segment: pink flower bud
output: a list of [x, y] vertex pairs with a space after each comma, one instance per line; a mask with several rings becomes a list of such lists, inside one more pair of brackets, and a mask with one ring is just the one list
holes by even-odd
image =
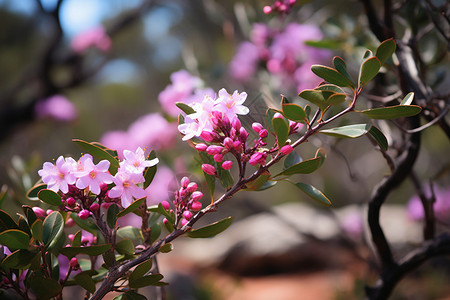
[[268, 14], [272, 12], [272, 8], [270, 6], [266, 6], [263, 8], [263, 12], [266, 14]]
[[229, 160], [226, 161], [222, 163], [222, 168], [226, 170], [232, 169], [231, 168], [233, 164], [233, 162]]
[[213, 145], [209, 146], [206, 150], [206, 152], [210, 155], [215, 155], [221, 153], [221, 152], [223, 149], [223, 147], [222, 146]]
[[190, 220], [191, 219], [193, 215], [192, 212], [191, 212], [187, 210], [183, 212], [183, 216], [186, 220]]
[[164, 224], [168, 224], [170, 222], [166, 219], [168, 218], [163, 218], [163, 222]]
[[47, 216], [48, 215], [52, 213], [54, 211], [50, 209], [49, 209], [47, 210], [46, 211]]
[[217, 162], [222, 162], [223, 160], [223, 155], [221, 154], [218, 154], [214, 155], [214, 160]]
[[82, 210], [78, 213], [78, 217], [79, 217], [84, 220], [88, 218], [90, 216], [90, 212], [88, 210], [84, 209]]
[[241, 124], [240, 120], [236, 117], [234, 119], [233, 117], [232, 126], [233, 128], [238, 131], [239, 129], [240, 131], [241, 125]]
[[252, 129], [257, 133], [258, 133], [263, 129], [264, 129], [263, 125], [257, 122], [254, 122], [252, 125]]
[[192, 193], [196, 191], [198, 187], [196, 183], [195, 182], [191, 182], [187, 187], [188, 192]]
[[293, 147], [290, 145], [287, 145], [283, 146], [280, 150], [281, 153], [285, 155], [286, 155], [292, 152], [293, 151]]
[[223, 144], [229, 151], [232, 147], [233, 148], [234, 143], [232, 139], [230, 137], [226, 137], [223, 142]]
[[89, 208], [90, 211], [95, 212], [99, 210], [100, 205], [96, 202], [95, 202], [91, 204]]
[[46, 215], [45, 211], [42, 208], [38, 207], [33, 207], [32, 209], [37, 217], [40, 218], [44, 218]]
[[262, 138], [264, 138], [268, 136], [268, 131], [265, 129], [264, 129], [259, 132], [259, 136]]
[[185, 177], [182, 178], [180, 182], [181, 182], [181, 186], [184, 188], [188, 188], [187, 187], [190, 182], [189, 178], [185, 176]]
[[211, 175], [215, 175], [216, 171], [216, 168], [213, 166], [209, 164], [203, 164], [202, 167], [202, 169], [206, 174]]
[[107, 209], [114, 203], [110, 202], [103, 202], [101, 205], [102, 208]]
[[248, 135], [248, 134], [244, 127], [241, 127], [240, 129], [239, 138], [243, 141], [245, 141], [247, 139]]
[[70, 261], [69, 266], [70, 264], [70, 267], [74, 268], [78, 268], [79, 266], [79, 265], [78, 261], [76, 257], [73, 257]]
[[191, 205], [191, 209], [195, 212], [200, 211], [202, 209], [202, 205], [201, 203], [197, 201], [193, 201]]
[[161, 202], [162, 205], [165, 210], [169, 210], [170, 209], [170, 205], [168, 201], [165, 200]]
[[68, 198], [67, 198], [66, 202], [69, 207], [74, 207], [76, 204], [76, 200], [74, 198], [70, 197]]
[[282, 114], [281, 114], [277, 112], [277, 113], [274, 114], [273, 119], [278, 118], [283, 119], [283, 118]]
[[199, 200], [203, 197], [203, 193], [199, 191], [196, 191], [192, 193], [192, 199], [194, 202]]
[[181, 225], [184, 226], [188, 223], [188, 220], [187, 220], [183, 218], [181, 221]]
[[233, 144], [234, 149], [238, 151], [240, 151], [242, 148], [242, 143], [239, 141], [235, 141]]
[[202, 131], [202, 134], [201, 132], [200, 136], [204, 141], [209, 142], [213, 141], [215, 136], [214, 135], [212, 132], [206, 131]]
[[69, 240], [72, 241], [73, 241], [74, 235], [75, 234], [69, 234], [68, 237]]
[[263, 164], [265, 163], [265, 160], [267, 155], [264, 153], [259, 152], [255, 153], [250, 157], [249, 162], [250, 165]]
[[208, 147], [207, 145], [203, 143], [198, 143], [200, 144], [195, 145], [195, 148], [199, 151], [206, 151], [207, 147]]
[[65, 223], [66, 226], [69, 227], [73, 227], [75, 224], [75, 222], [72, 218], [68, 218]]

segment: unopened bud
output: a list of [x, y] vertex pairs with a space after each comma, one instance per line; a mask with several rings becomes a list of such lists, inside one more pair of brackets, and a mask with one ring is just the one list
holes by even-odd
[[71, 266], [69, 267], [75, 268], [79, 268], [79, 265], [78, 261], [76, 257], [73, 257], [70, 261], [69, 265]]
[[223, 160], [223, 155], [221, 154], [218, 154], [214, 155], [214, 160], [217, 162], [222, 162]]
[[231, 168], [233, 164], [233, 162], [229, 160], [226, 161], [222, 163], [222, 168], [226, 170], [232, 169]]
[[257, 133], [258, 133], [263, 129], [264, 129], [263, 125], [257, 122], [254, 122], [252, 125], [252, 129]]
[[190, 220], [191, 219], [193, 215], [192, 212], [191, 212], [187, 210], [183, 212], [183, 216], [186, 220]]
[[33, 207], [32, 209], [35, 214], [38, 218], [44, 218], [46, 215], [45, 211], [42, 208], [38, 207]]
[[88, 210], [84, 209], [82, 210], [78, 213], [78, 217], [79, 217], [84, 220], [88, 218], [90, 216], [90, 212]]
[[216, 171], [216, 168], [213, 166], [209, 164], [203, 164], [202, 167], [202, 169], [206, 174], [211, 175], [215, 175]]
[[272, 12], [272, 8], [270, 6], [266, 6], [263, 8], [263, 12], [266, 14], [268, 14]]
[[197, 201], [193, 201], [191, 205], [191, 209], [195, 212], [196, 212], [202, 209], [202, 205], [201, 203]]
[[180, 182], [181, 182], [181, 186], [184, 188], [188, 188], [187, 187], [190, 182], [189, 178], [185, 176], [185, 177], [182, 178]]
[[99, 210], [100, 205], [96, 202], [95, 202], [91, 204], [89, 208], [90, 211], [95, 212]]
[[192, 182], [187, 186], [187, 188], [188, 192], [192, 193], [196, 191], [198, 187], [197, 184], [198, 183]]
[[70, 197], [66, 199], [66, 202], [69, 207], [74, 207], [76, 204], [76, 200], [72, 197]]
[[280, 150], [281, 153], [285, 155], [286, 155], [292, 152], [293, 151], [293, 147], [290, 145], [287, 145], [283, 146]]
[[223, 148], [222, 146], [212, 145], [210, 146], [206, 149], [206, 152], [210, 155], [214, 155], [218, 154], [222, 152]]
[[194, 202], [199, 200], [203, 197], [203, 193], [199, 191], [194, 191], [196, 192], [192, 193], [192, 199]]
[[259, 133], [259, 136], [262, 138], [264, 138], [268, 136], [268, 131], [266, 129], [262, 129]]
[[198, 143], [200, 144], [195, 145], [195, 148], [199, 151], [206, 151], [207, 147], [208, 147], [207, 145], [203, 143]]
[[229, 151], [232, 147], [233, 148], [234, 143], [232, 139], [230, 137], [226, 137], [223, 142], [223, 144]]
[[165, 200], [161, 202], [161, 204], [165, 210], [169, 210], [170, 209], [170, 205], [168, 201]]
[[202, 131], [200, 135], [200, 136], [204, 141], [209, 142], [213, 141], [215, 136], [214, 135], [212, 132], [206, 131]]

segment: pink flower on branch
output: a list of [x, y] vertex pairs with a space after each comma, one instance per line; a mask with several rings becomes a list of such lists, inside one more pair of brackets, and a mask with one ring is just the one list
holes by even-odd
[[72, 172], [76, 165], [76, 161], [71, 158], [65, 158], [61, 155], [57, 160], [55, 165], [49, 162], [45, 162], [43, 165], [43, 169], [39, 170], [38, 173], [41, 177], [44, 183], [47, 184], [48, 189], [50, 189], [56, 192], [60, 190], [64, 193], [67, 193], [69, 189], [68, 186], [75, 184], [76, 179]]
[[71, 42], [71, 47], [75, 53], [81, 53], [92, 47], [94, 47], [102, 51], [107, 51], [111, 48], [112, 44], [111, 38], [107, 34], [105, 30], [102, 26], [98, 26], [85, 31], [80, 33], [73, 38]]
[[113, 181], [115, 185], [108, 193], [108, 197], [113, 198], [120, 198], [121, 200], [122, 207], [126, 208], [135, 200], [146, 196], [146, 193], [144, 189], [138, 186], [139, 183], [143, 183], [145, 180], [144, 176], [140, 173], [133, 173], [125, 171], [120, 169], [114, 177]]
[[88, 187], [91, 192], [97, 195], [101, 193], [101, 185], [105, 183], [107, 184], [112, 183], [112, 176], [108, 170], [110, 165], [110, 161], [104, 160], [100, 161], [97, 165], [94, 164], [92, 158], [88, 157], [83, 160], [82, 166], [82, 170], [74, 173], [78, 179], [76, 183], [76, 187], [80, 189], [84, 189]]

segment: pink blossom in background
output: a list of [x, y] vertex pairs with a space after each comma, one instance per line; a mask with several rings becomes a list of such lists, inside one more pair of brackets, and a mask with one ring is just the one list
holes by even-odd
[[243, 42], [238, 46], [237, 51], [235, 55], [230, 63], [229, 68], [229, 72], [233, 79], [240, 81], [245, 83], [253, 76], [256, 71], [259, 60], [260, 59], [258, 47], [252, 43], [248, 42]]
[[176, 108], [176, 103], [179, 102], [189, 103], [190, 97], [197, 88], [201, 88], [203, 82], [200, 78], [193, 76], [183, 69], [172, 74], [170, 77], [172, 84], [169, 85], [159, 94], [158, 99], [164, 111], [169, 115], [175, 117], [181, 112], [177, 106]]
[[177, 135], [177, 123], [170, 123], [158, 113], [150, 113], [139, 118], [129, 126], [128, 131], [111, 131], [106, 133], [101, 137], [100, 142], [107, 147], [118, 151], [119, 158], [123, 158], [123, 150], [130, 150], [134, 151], [139, 147], [146, 150], [146, 154], [148, 154], [149, 149], [158, 150], [171, 148], [175, 142]]
[[351, 211], [353, 212], [349, 212], [341, 222], [341, 227], [345, 233], [354, 238], [359, 238], [362, 236], [364, 228], [364, 224], [363, 219], [360, 212], [358, 211]]
[[[436, 200], [433, 206], [435, 217], [439, 220], [448, 223], [450, 216], [450, 189], [435, 188], [434, 193], [435, 191], [435, 196]], [[418, 195], [412, 197], [409, 201], [407, 205], [407, 214], [410, 219], [416, 221], [420, 220], [424, 218], [424, 211], [422, 203]]]
[[111, 38], [107, 34], [105, 30], [102, 26], [98, 26], [85, 31], [80, 33], [74, 37], [71, 42], [71, 47], [73, 51], [77, 53], [81, 53], [85, 51], [89, 48], [93, 47], [105, 52], [111, 48], [112, 44]]
[[42, 118], [52, 118], [59, 121], [68, 122], [75, 120], [78, 116], [78, 112], [72, 102], [65, 97], [61, 95], [55, 95], [48, 98], [38, 102], [35, 107], [35, 113], [37, 117]]

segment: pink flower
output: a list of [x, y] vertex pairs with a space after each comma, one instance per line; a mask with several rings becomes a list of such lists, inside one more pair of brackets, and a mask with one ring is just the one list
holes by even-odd
[[[436, 188], [434, 191], [436, 200], [433, 205], [434, 212], [437, 219], [441, 221], [446, 222], [450, 216], [450, 189]], [[410, 199], [407, 205], [407, 211], [409, 218], [416, 221], [424, 218], [425, 214], [424, 211], [423, 206], [419, 197], [415, 196]]]
[[233, 164], [233, 162], [229, 160], [226, 161], [222, 163], [222, 168], [226, 170], [232, 169], [231, 168]]
[[76, 183], [76, 188], [83, 189], [88, 187], [91, 192], [97, 195], [101, 193], [101, 185], [105, 183], [107, 184], [112, 183], [112, 176], [108, 170], [110, 165], [110, 161], [104, 160], [100, 161], [96, 166], [90, 157], [83, 160], [82, 170], [75, 173], [75, 176], [79, 178]]
[[122, 170], [120, 168], [116, 174], [113, 178], [113, 181], [115, 185], [108, 193], [109, 198], [121, 198], [121, 203], [124, 208], [128, 207], [134, 200], [134, 199], [138, 199], [146, 196], [145, 191], [140, 187], [136, 185], [145, 181], [144, 176], [140, 173], [133, 173]]
[[137, 152], [128, 151], [130, 150], [125, 150], [123, 151], [123, 155], [125, 159], [120, 163], [120, 167], [134, 173], [143, 173], [145, 169], [145, 168], [155, 166], [159, 161], [158, 157], [151, 160], [146, 160], [146, 158], [143, 150], [139, 147], [138, 147], [136, 151]]
[[73, 51], [77, 53], [81, 53], [85, 51], [89, 48], [94, 47], [102, 51], [107, 51], [112, 47], [112, 42], [110, 38], [107, 34], [105, 30], [102, 26], [99, 26], [82, 32], [74, 37], [71, 42], [71, 47]]
[[287, 145], [283, 146], [280, 150], [281, 153], [285, 155], [286, 155], [292, 152], [293, 151], [293, 147], [290, 145]]
[[229, 73], [233, 79], [246, 83], [252, 77], [256, 70], [260, 56], [259, 53], [260, 52], [257, 46], [250, 42], [244, 42], [239, 45], [235, 55], [230, 63], [229, 68]]
[[64, 193], [68, 193], [68, 185], [73, 185], [76, 180], [75, 176], [71, 173], [75, 167], [76, 163], [72, 158], [65, 158], [61, 155], [57, 160], [55, 165], [49, 162], [45, 162], [42, 169], [37, 172], [41, 176], [44, 183], [47, 184], [48, 189], [50, 189], [56, 192], [60, 190]]
[[213, 166], [209, 164], [202, 164], [202, 169], [206, 174], [211, 175], [215, 175], [216, 171], [216, 168]]
[[48, 117], [59, 121], [68, 122], [75, 120], [78, 116], [77, 110], [71, 101], [70, 101], [65, 97], [61, 95], [53, 95], [53, 96], [38, 102], [35, 107], [35, 112], [38, 118], [44, 118]]
[[215, 109], [222, 112], [231, 120], [237, 116], [235, 115], [245, 115], [249, 113], [249, 109], [243, 105], [247, 97], [247, 92], [238, 93], [237, 89], [233, 94], [229, 94], [223, 87], [218, 93], [218, 97], [215, 101]]

